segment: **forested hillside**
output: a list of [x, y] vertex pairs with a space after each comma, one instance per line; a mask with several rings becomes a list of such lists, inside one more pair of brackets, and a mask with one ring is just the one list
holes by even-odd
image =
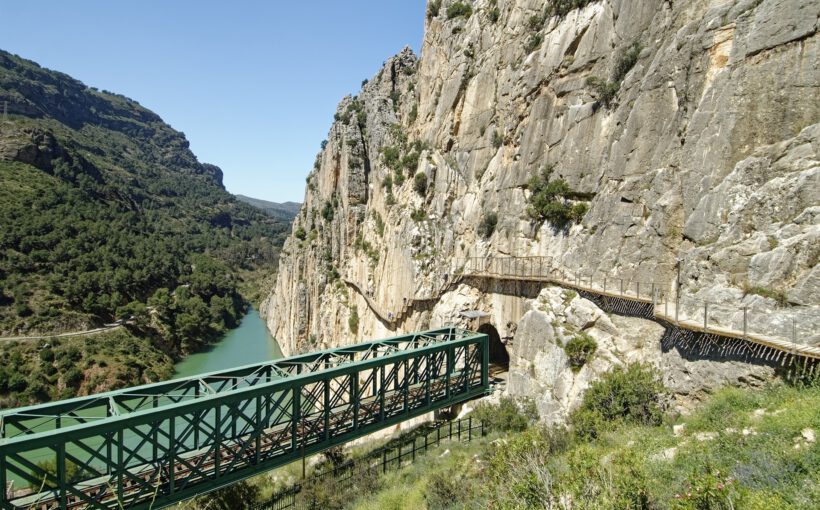
[[[170, 359], [194, 349], [235, 325], [247, 305], [239, 290], [243, 274], [261, 267], [273, 268], [289, 222], [271, 217], [231, 196], [222, 185], [220, 168], [198, 162], [183, 134], [174, 130], [153, 113], [129, 98], [85, 86], [81, 82], [0, 50], [0, 113], [8, 109], [0, 128], [0, 338], [85, 330], [129, 316], [128, 334], [138, 339], [150, 339], [151, 347]], [[55, 373], [52, 361], [30, 364], [36, 350], [0, 341], [0, 394], [21, 392], [9, 387], [9, 375], [42, 368], [56, 388], [48, 394], [25, 394], [21, 401], [42, 400], [65, 394], [56, 390], [66, 386], [59, 363]], [[145, 377], [140, 369], [139, 379], [151, 380], [159, 377], [155, 372]], [[79, 392], [85, 391], [82, 378], [74, 384]], [[125, 376], [118, 384], [135, 383]]]

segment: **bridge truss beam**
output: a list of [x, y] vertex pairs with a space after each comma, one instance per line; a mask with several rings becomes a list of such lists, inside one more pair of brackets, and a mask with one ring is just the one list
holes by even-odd
[[13, 479], [20, 486], [0, 492], [0, 509], [132, 509], [159, 508], [233, 483], [422, 414], [480, 396], [489, 389], [489, 348], [487, 336], [449, 327], [277, 360], [210, 374], [0, 413], [0, 488]]

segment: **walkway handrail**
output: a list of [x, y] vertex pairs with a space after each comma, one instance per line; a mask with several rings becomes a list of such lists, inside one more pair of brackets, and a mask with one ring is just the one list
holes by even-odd
[[417, 303], [423, 303], [438, 299], [442, 295], [451, 287], [459, 282], [462, 276], [459, 274], [452, 274], [438, 290], [438, 291], [430, 296], [405, 298], [401, 307], [395, 314], [391, 312], [385, 312], [365, 290], [360, 284], [347, 278], [343, 279], [345, 283], [353, 288], [362, 296], [369, 307], [381, 322], [393, 326], [399, 323], [406, 317], [408, 313], [414, 309]]
[[[475, 257], [459, 260], [456, 265], [456, 270], [465, 276], [534, 281], [549, 283], [606, 297], [611, 297], [650, 304], [654, 317], [689, 330], [749, 341], [798, 356], [820, 359], [820, 347], [798, 342], [798, 335], [811, 335], [805, 341], [812, 342], [820, 340], [811, 323], [800, 329], [794, 316], [785, 316], [779, 321], [771, 321], [771, 312], [765, 312], [767, 321], [758, 321], [748, 306], [733, 307], [676, 293], [674, 289], [669, 290], [667, 285], [651, 281], [592, 274], [572, 271], [558, 265], [552, 257]], [[770, 325], [774, 323], [781, 325], [779, 330], [765, 329], [763, 324]]]

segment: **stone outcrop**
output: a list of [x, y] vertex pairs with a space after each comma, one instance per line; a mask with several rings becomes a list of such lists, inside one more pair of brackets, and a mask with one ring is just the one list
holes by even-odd
[[[572, 409], [580, 403], [583, 393], [590, 384], [613, 367], [638, 362], [651, 365], [658, 369], [664, 383], [673, 398], [671, 404], [679, 411], [685, 412], [710, 391], [725, 385], [760, 384], [774, 376], [774, 368], [737, 361], [686, 360], [677, 349], [663, 349], [661, 343], [665, 329], [653, 321], [606, 314], [590, 301], [579, 296], [574, 291], [550, 287], [543, 290], [537, 298], [529, 303], [530, 310], [524, 314], [509, 348], [511, 357], [507, 391], [512, 396], [533, 398], [543, 420], [549, 423], [562, 423]], [[589, 360], [576, 370], [571, 366], [564, 348], [571, 339], [581, 333], [588, 334], [598, 347]]]
[[[672, 288], [680, 268], [682, 290], [692, 298], [715, 302], [713, 321], [731, 320], [728, 311], [749, 305], [756, 320], [778, 332], [795, 324], [804, 341], [818, 329], [818, 269], [820, 134], [820, 39], [817, 34], [820, 3], [798, 0], [593, 1], [562, 16], [543, 18], [543, 0], [475, 0], [471, 17], [446, 17], [447, 0], [437, 14], [428, 14], [420, 59], [408, 49], [389, 59], [357, 96], [344, 98], [308, 181], [304, 202], [282, 256], [278, 280], [262, 310], [270, 328], [287, 352], [394, 334], [397, 327], [373, 315], [360, 293], [344, 281], [353, 281], [387, 312], [401, 310], [406, 300], [442, 295], [435, 305], [417, 307], [397, 328], [406, 331], [463, 321], [459, 309], [482, 309], [503, 336], [514, 341], [510, 388], [521, 394], [547, 395], [538, 403], [544, 414], [560, 419], [595, 375], [629, 359], [645, 359], [663, 368], [681, 401], [708, 386], [745, 378], [725, 364], [692, 362], [658, 350], [659, 326], [643, 321], [608, 316], [576, 297], [565, 312], [469, 284], [447, 286], [459, 259], [469, 256], [550, 256], [572, 271], [656, 281], [662, 288]], [[580, 222], [563, 231], [532, 221], [527, 212], [529, 178], [548, 166], [573, 189], [572, 201], [590, 207]], [[554, 338], [562, 339], [549, 315], [600, 338], [601, 354], [578, 374], [568, 373]], [[493, 212], [499, 217], [491, 235], [480, 225]], [[608, 99], [595, 84], [608, 82], [618, 90]], [[523, 359], [532, 362], [537, 377], [527, 377]], [[617, 72], [632, 51], [635, 65]]]

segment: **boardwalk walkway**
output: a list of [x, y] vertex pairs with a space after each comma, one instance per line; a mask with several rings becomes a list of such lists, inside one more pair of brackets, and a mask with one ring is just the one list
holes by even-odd
[[429, 296], [423, 297], [414, 297], [404, 300], [404, 304], [395, 311], [385, 311], [357, 282], [344, 278], [344, 282], [351, 287], [364, 298], [368, 306], [380, 321], [391, 327], [395, 327], [399, 324], [414, 310], [420, 305], [436, 301], [446, 292], [462, 281], [464, 275], [456, 275], [445, 282], [440, 289]]
[[496, 258], [472, 258], [458, 261], [452, 280], [445, 283], [438, 294], [423, 298], [408, 299], [402, 308], [395, 313], [385, 311], [356, 283], [350, 280], [344, 281], [362, 295], [370, 308], [382, 322], [392, 327], [399, 325], [420, 303], [434, 301], [465, 278], [480, 278], [509, 281], [532, 282], [555, 285], [619, 302], [624, 310], [613, 309], [614, 313], [627, 314], [630, 303], [646, 308], [646, 317], [689, 331], [730, 339], [747, 341], [760, 346], [793, 356], [820, 361], [820, 346], [810, 344], [820, 341], [816, 331], [801, 334], [798, 343], [798, 329], [793, 318], [784, 317], [780, 322], [782, 326], [777, 333], [765, 328], [776, 320], [756, 321], [762, 314], [753, 317], [748, 307], [734, 307], [702, 301], [689, 296], [679, 296], [667, 291], [667, 285], [638, 281], [628, 278], [574, 274], [556, 265], [551, 257], [500, 257]]
[[[776, 334], [763, 330], [762, 326], [753, 324], [748, 307], [728, 307], [666, 292], [664, 286], [651, 282], [644, 282], [621, 278], [585, 276], [580, 274], [571, 274], [562, 268], [557, 267], [549, 257], [472, 258], [462, 262], [464, 276], [492, 279], [548, 283], [602, 297], [641, 303], [649, 306], [653, 318], [686, 330], [732, 339], [743, 340], [803, 358], [820, 359], [820, 347], [798, 342], [797, 329], [793, 320], [783, 319], [782, 323], [791, 325], [790, 335]], [[723, 320], [728, 320], [732, 325], [720, 324], [713, 318], [719, 314]], [[800, 338], [816, 342], [815, 338]]]

